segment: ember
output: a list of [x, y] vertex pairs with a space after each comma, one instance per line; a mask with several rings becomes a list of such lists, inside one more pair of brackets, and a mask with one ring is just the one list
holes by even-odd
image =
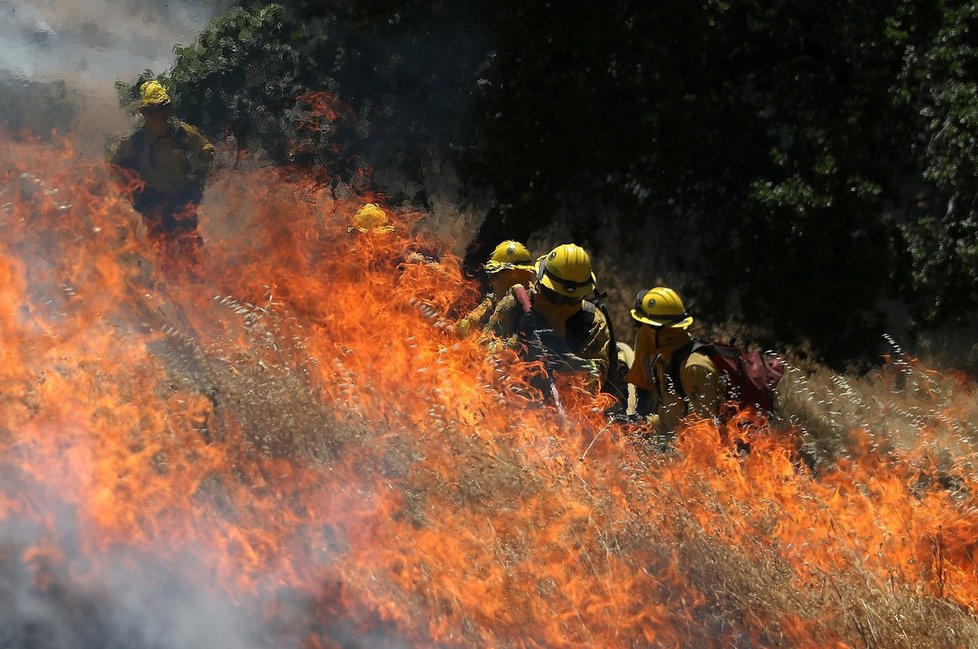
[[973, 387], [912, 366], [901, 369], [930, 408], [910, 418], [883, 412], [912, 406], [861, 401], [865, 429], [852, 431], [851, 454], [813, 470], [800, 453], [802, 430], [742, 413], [720, 429], [708, 422], [690, 422], [666, 452], [644, 443], [637, 428], [605, 423], [606, 400], [592, 398], [582, 382], [564, 383], [566, 420], [534, 398], [530, 380], [537, 368], [447, 334], [435, 323], [477, 295], [450, 254], [421, 254], [437, 248], [416, 226], [426, 215], [394, 212], [393, 228], [363, 232], [347, 228], [362, 199], [335, 199], [321, 184], [267, 168], [224, 173], [210, 185], [200, 217], [206, 254], [192, 263], [159, 257], [104, 163], [76, 154], [69, 141], [51, 145], [4, 137], [0, 258], [0, 525], [1, 637], [12, 646], [240, 647], [901, 646], [910, 638], [933, 638], [933, 647], [966, 644], [978, 634], [974, 462], [969, 439], [951, 444], [973, 430]]

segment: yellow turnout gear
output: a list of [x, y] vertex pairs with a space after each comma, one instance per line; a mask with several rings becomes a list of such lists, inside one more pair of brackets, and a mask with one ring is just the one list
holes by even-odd
[[678, 354], [683, 354], [694, 347], [688, 328], [693, 322], [676, 291], [665, 287], [656, 287], [638, 294], [631, 315], [641, 325], [636, 332], [634, 347], [634, 360], [625, 378], [627, 382], [650, 393], [652, 417], [659, 433], [671, 433], [682, 418], [690, 414], [706, 418], [717, 416], [723, 392], [718, 369], [707, 354], [693, 351], [680, 362], [673, 359]]
[[202, 182], [206, 176], [212, 163], [215, 150], [213, 145], [194, 127], [171, 117], [162, 133], [154, 133], [144, 127], [122, 140], [112, 159], [113, 164], [135, 172], [145, 183], [145, 189], [154, 192], [180, 192], [189, 185]]

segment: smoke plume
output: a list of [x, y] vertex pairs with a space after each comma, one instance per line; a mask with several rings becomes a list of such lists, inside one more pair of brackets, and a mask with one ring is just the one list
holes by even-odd
[[84, 142], [101, 147], [101, 137], [127, 129], [128, 117], [118, 106], [114, 85], [117, 80], [130, 80], [144, 70], [163, 71], [172, 65], [174, 45], [190, 43], [207, 22], [230, 4], [227, 0], [205, 0], [198, 2], [147, 3], [136, 0], [92, 0], [81, 3], [70, 0], [0, 0], [0, 42], [4, 43], [0, 56], [0, 127], [12, 130], [26, 129], [42, 135], [53, 129], [74, 129]]

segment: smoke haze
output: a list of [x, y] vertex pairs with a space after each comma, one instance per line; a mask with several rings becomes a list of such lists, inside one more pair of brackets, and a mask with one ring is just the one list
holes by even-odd
[[129, 117], [118, 106], [114, 85], [117, 80], [131, 80], [143, 70], [163, 71], [172, 66], [174, 45], [191, 43], [209, 20], [229, 6], [229, 0], [154, 3], [137, 0], [0, 0], [0, 42], [5, 43], [0, 53], [0, 94], [7, 96], [0, 104], [0, 125], [14, 129], [27, 128], [41, 134], [53, 128], [73, 128], [85, 143], [92, 143], [107, 135], [127, 128]]
[[[155, 560], [150, 554], [114, 551], [114, 556], [100, 558], [101, 569], [91, 572], [87, 559], [81, 560], [74, 513], [45, 498], [43, 507], [57, 527], [54, 533], [65, 554], [50, 560], [30, 548], [52, 533], [24, 520], [7, 518], [0, 527], [0, 645], [14, 647], [136, 648], [215, 647], [237, 649], [253, 646], [248, 625], [228, 602], [181, 579], [174, 567]], [[119, 106], [114, 84], [118, 80], [130, 81], [143, 70], [164, 71], [174, 63], [173, 46], [192, 42], [207, 22], [230, 4], [225, 0], [157, 3], [140, 0], [0, 0], [0, 128], [31, 131], [43, 136], [52, 129], [75, 131], [79, 146], [92, 152], [104, 147], [106, 138], [127, 131], [132, 118]], [[9, 488], [15, 493], [32, 491], [15, 480]], [[12, 473], [7, 465], [0, 493], [6, 489]]]

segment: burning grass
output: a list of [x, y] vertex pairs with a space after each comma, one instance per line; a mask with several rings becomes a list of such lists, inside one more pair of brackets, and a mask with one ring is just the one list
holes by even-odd
[[562, 384], [568, 420], [532, 398], [531, 367], [444, 334], [437, 320], [476, 297], [455, 260], [417, 233], [424, 214], [393, 214], [395, 232], [349, 232], [346, 225], [359, 203], [273, 169], [240, 170], [217, 178], [204, 201], [205, 254], [198, 260], [165, 260], [145, 243], [138, 220], [102, 165], [74, 154], [69, 147], [1, 139], [5, 238], [0, 243], [0, 578], [19, 605], [5, 607], [3, 640], [22, 646], [423, 647], [728, 646], [968, 646], [976, 643], [974, 396], [970, 380], [927, 369], [898, 352], [883, 371], [857, 379], [795, 370], [782, 418], [771, 422], [746, 413], [723, 426], [692, 421], [665, 451], [645, 440], [642, 428], [606, 424], [599, 401], [572, 379]]

